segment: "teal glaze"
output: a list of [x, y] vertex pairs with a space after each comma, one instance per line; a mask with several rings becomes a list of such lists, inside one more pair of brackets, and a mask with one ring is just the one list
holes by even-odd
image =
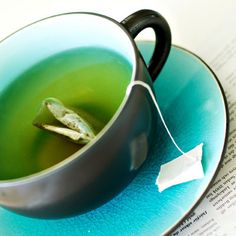
[[[203, 152], [203, 163], [205, 174], [203, 179], [189, 182], [172, 187], [161, 193], [158, 192], [155, 181], [159, 171], [160, 165], [180, 155], [170, 140], [161, 123], [157, 120], [159, 128], [159, 138], [155, 141], [155, 145], [150, 152], [150, 156], [137, 176], [125, 190], [111, 201], [99, 208], [86, 214], [76, 217], [58, 220], [41, 220], [28, 218], [0, 209], [0, 235], [16, 236], [41, 235], [58, 235], [103, 236], [108, 235], [119, 236], [134, 235], [139, 236], [160, 235], [169, 230], [179, 222], [196, 204], [206, 190], [214, 175], [220, 162], [224, 147], [227, 125], [227, 119], [226, 110], [222, 93], [213, 74], [199, 59], [190, 53], [178, 47], [172, 47], [171, 53], [165, 66], [154, 85], [157, 99], [167, 124], [176, 141], [183, 150], [187, 151], [202, 142], [204, 143]], [[152, 53], [153, 42], [143, 42], [138, 44], [146, 62]]]

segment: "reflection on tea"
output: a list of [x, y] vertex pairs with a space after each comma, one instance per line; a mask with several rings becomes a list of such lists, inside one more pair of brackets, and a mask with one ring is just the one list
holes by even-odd
[[0, 95], [0, 180], [22, 177], [42, 170], [56, 164], [75, 152], [81, 147], [76, 144], [72, 143], [54, 135], [49, 134], [33, 126], [32, 122], [43, 100], [48, 97], [55, 97], [77, 110], [89, 122], [97, 134], [111, 118], [121, 103], [124, 97], [126, 88], [131, 77], [132, 69], [130, 64], [122, 57], [114, 52], [105, 49], [97, 48], [81, 48], [67, 51], [49, 57], [30, 68], [22, 74], [17, 77]]

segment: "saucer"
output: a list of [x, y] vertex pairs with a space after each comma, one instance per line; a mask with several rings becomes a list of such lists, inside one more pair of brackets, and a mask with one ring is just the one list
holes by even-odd
[[[154, 84], [157, 100], [166, 122], [178, 145], [186, 152], [202, 142], [204, 143], [202, 164], [204, 169], [205, 178], [174, 186], [160, 193], [155, 183], [161, 165], [181, 155], [172, 143], [161, 122], [158, 121], [159, 137], [151, 151], [149, 157], [136, 177], [128, 187], [116, 197], [101, 207], [88, 213], [75, 217], [57, 220], [41, 220], [28, 218], [12, 213], [0, 208], [0, 235], [54, 235], [56, 231], [62, 235], [79, 235], [83, 236], [90, 235], [103, 236], [108, 235], [117, 236], [134, 235], [138, 236], [159, 235], [172, 231], [191, 211], [200, 202], [217, 172], [224, 151], [227, 131], [227, 112], [223, 92], [215, 76], [202, 60], [191, 53], [181, 48], [173, 46], [166, 64]], [[149, 61], [153, 48], [154, 42], [137, 42], [145, 61]]]

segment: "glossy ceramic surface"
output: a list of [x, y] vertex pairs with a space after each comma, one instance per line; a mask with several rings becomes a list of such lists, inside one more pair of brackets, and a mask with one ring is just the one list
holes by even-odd
[[[0, 235], [54, 235], [60, 231], [60, 235], [94, 235], [98, 236], [111, 235], [115, 236], [122, 235], [146, 235], [161, 235], [175, 227], [198, 202], [208, 187], [217, 170], [223, 153], [227, 128], [227, 114], [222, 92], [213, 74], [203, 62], [189, 52], [177, 47], [172, 47], [170, 56], [163, 70], [154, 84], [156, 95], [165, 120], [176, 141], [183, 150], [187, 151], [202, 142], [204, 143], [203, 152], [203, 164], [205, 175], [203, 179], [189, 182], [169, 188], [162, 193], [158, 192], [155, 181], [159, 171], [160, 165], [180, 155], [170, 140], [159, 120], [158, 122], [159, 136], [148, 159], [135, 179], [122, 193], [106, 204], [95, 210], [80, 216], [59, 220], [40, 220], [28, 218], [0, 209]], [[138, 44], [146, 61], [151, 57], [153, 42], [143, 42]]]

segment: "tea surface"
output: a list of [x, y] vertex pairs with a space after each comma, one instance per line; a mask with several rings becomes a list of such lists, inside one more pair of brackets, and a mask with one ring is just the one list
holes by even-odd
[[43, 99], [50, 97], [55, 97], [62, 101], [66, 105], [78, 111], [80, 115], [87, 119], [94, 129], [97, 134], [112, 117], [124, 98], [126, 88], [131, 77], [132, 69], [131, 65], [122, 57], [114, 52], [99, 48], [79, 48], [59, 53], [52, 56], [38, 63], [17, 77], [0, 95], [0, 180], [16, 178], [32, 174], [47, 168], [61, 161], [78, 150], [81, 147], [55, 135], [48, 133], [33, 126], [32, 122], [37, 113]]

